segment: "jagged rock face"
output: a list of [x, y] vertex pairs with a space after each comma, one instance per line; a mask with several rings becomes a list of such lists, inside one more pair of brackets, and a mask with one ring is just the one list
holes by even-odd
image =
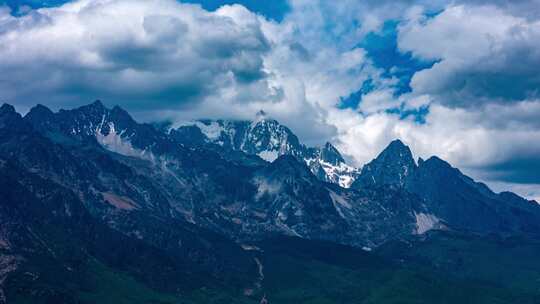
[[355, 182], [355, 187], [361, 187], [378, 185], [383, 186], [396, 187], [400, 188], [404, 186], [408, 176], [413, 175], [416, 168], [416, 165], [409, 147], [405, 146], [400, 140], [395, 140], [389, 144], [389, 146], [381, 152], [377, 158], [363, 167], [360, 175]]
[[349, 188], [357, 177], [360, 171], [356, 168], [348, 165], [347, 164], [337, 149], [329, 143], [326, 143], [323, 147], [317, 148], [309, 148], [310, 152], [310, 157], [304, 159], [311, 170], [320, 180], [331, 183], [337, 184], [345, 188]]
[[335, 183], [347, 188], [351, 185], [358, 174], [358, 169], [348, 165], [335, 147], [328, 142], [322, 147], [312, 148], [304, 146], [292, 131], [278, 122], [261, 114], [256, 121], [201, 120], [171, 130], [170, 134], [179, 141], [188, 145], [202, 146], [209, 143], [217, 145], [226, 150], [241, 151], [251, 155], [256, 155], [266, 161], [271, 162], [281, 155], [291, 155], [306, 163], [314, 175], [326, 182]]
[[341, 163], [345, 163], [345, 161], [339, 152], [332, 144], [328, 143], [326, 143], [323, 147], [319, 149], [320, 159], [321, 159], [328, 163], [332, 165], [338, 165]]
[[153, 126], [146, 124], [137, 124], [127, 112], [119, 107], [107, 109], [99, 100], [89, 105], [72, 110], [61, 110], [57, 113], [53, 113], [43, 106], [39, 105], [31, 109], [24, 119], [34, 126], [35, 130], [43, 130], [50, 139], [58, 141], [68, 140], [85, 140], [96, 141], [107, 149], [122, 155], [131, 156], [141, 156], [151, 158], [153, 153], [159, 155], [177, 149], [182, 149], [179, 145], [160, 132], [156, 132]]
[[[281, 125], [277, 121], [269, 119], [262, 118], [257, 121], [249, 121], [205, 120], [197, 121], [192, 125], [182, 126], [176, 129], [171, 130], [171, 134], [180, 141], [190, 144], [196, 144], [201, 141], [216, 144], [228, 150], [242, 151], [249, 154], [257, 155], [268, 162], [272, 162], [280, 155], [288, 154], [298, 157], [304, 157], [306, 148], [301, 145], [297, 137], [287, 128]], [[191, 136], [187, 135], [190, 131], [193, 132], [194, 127], [199, 128], [201, 136]]]
[[397, 139], [391, 143], [377, 158], [365, 166], [351, 188], [360, 189], [383, 186], [392, 189], [402, 189], [416, 195], [423, 200], [427, 213], [420, 213], [415, 215], [420, 231], [436, 228], [450, 227], [454, 229], [474, 231], [480, 233], [532, 233], [540, 230], [540, 223], [534, 221], [540, 217], [538, 205], [521, 198], [504, 194], [496, 194], [483, 184], [474, 181], [446, 162], [436, 157], [432, 157], [424, 162], [421, 158], [416, 166], [410, 149]]
[[471, 230], [483, 233], [497, 232], [505, 234], [522, 233], [529, 234], [540, 229], [538, 219], [540, 215], [538, 204], [513, 195], [493, 193], [485, 184], [476, 182], [463, 174], [457, 169], [452, 167], [446, 162], [437, 157], [432, 157], [425, 161], [420, 161], [415, 173], [408, 178], [406, 184], [407, 189], [425, 199], [429, 210], [440, 218], [451, 224], [455, 229], [466, 230]]

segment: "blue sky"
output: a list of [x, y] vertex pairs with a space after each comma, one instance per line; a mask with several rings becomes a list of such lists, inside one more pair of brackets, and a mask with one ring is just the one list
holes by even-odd
[[[207, 10], [214, 11], [223, 5], [240, 4], [252, 11], [260, 14], [277, 21], [281, 21], [290, 8], [288, 2], [285, 0], [274, 0], [270, 1], [252, 0], [235, 1], [233, 0], [189, 0], [183, 2], [200, 4]], [[0, 3], [8, 6], [16, 12], [21, 6], [28, 6], [33, 8], [50, 7], [60, 6], [70, 0], [2, 0]]]
[[74, 107], [99, 98], [109, 105], [119, 104], [143, 121], [166, 119], [177, 122], [200, 118], [250, 119], [260, 108], [290, 127], [309, 145], [331, 141], [358, 166], [372, 159], [391, 140], [398, 138], [409, 144], [417, 156], [425, 158], [435, 154], [499, 190], [513, 189], [529, 197], [540, 197], [540, 111], [540, 51], [540, 0], [507, 1], [503, 0], [396, 0], [363, 1], [283, 0], [276, 1], [190, 0], [198, 6], [172, 0], [141, 1], [135, 0], [64, 1], [6, 0], [0, 13], [0, 100], [13, 104], [23, 113], [39, 101], [54, 109]]

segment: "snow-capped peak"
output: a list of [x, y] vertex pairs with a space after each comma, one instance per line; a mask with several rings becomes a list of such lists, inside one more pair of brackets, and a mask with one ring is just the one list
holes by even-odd
[[[291, 155], [305, 162], [315, 176], [325, 181], [338, 184], [343, 187], [349, 187], [358, 175], [360, 171], [351, 166], [347, 165], [337, 149], [329, 143], [321, 147], [308, 147], [302, 144], [297, 137], [290, 129], [273, 119], [269, 119], [266, 113], [262, 110], [256, 114], [257, 119], [253, 121], [215, 120], [201, 120], [184, 124], [175, 130], [177, 134], [188, 134], [188, 128], [197, 127], [204, 138], [197, 141], [220, 145], [226, 150], [242, 151], [248, 154], [255, 155], [268, 162], [272, 162], [282, 155]], [[181, 139], [187, 141], [193, 141], [193, 137]]]

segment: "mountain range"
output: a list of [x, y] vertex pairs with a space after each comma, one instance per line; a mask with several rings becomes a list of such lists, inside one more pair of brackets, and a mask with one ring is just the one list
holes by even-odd
[[[484, 184], [476, 182], [438, 157], [414, 160], [411, 150], [400, 140], [393, 141], [371, 162], [358, 169], [348, 164], [334, 146], [309, 147], [301, 143], [291, 130], [261, 112], [255, 121], [201, 120], [167, 128], [137, 122], [119, 106], [110, 109], [97, 101], [76, 109], [54, 112], [42, 105], [36, 105], [23, 117], [7, 104], [0, 106], [0, 295], [0, 303], [256, 303], [262, 298], [281, 303], [350, 303], [361, 299], [365, 303], [431, 303], [441, 299], [431, 292], [448, 293], [446, 303], [466, 302], [475, 303], [538, 303], [540, 276], [519, 266], [503, 269], [525, 283], [518, 288], [487, 270], [496, 266], [482, 268], [476, 248], [491, 248], [498, 262], [518, 263], [513, 257], [520, 255], [527, 261], [534, 260], [540, 234], [540, 205], [509, 192], [495, 193]], [[332, 274], [340, 278], [323, 288], [311, 288], [332, 279]], [[463, 265], [477, 269], [471, 274], [462, 273]], [[398, 298], [392, 292], [397, 290], [412, 290]], [[526, 268], [537, 269], [539, 262], [526, 263]], [[293, 281], [292, 269], [303, 277]], [[458, 287], [464, 294], [451, 294]]]

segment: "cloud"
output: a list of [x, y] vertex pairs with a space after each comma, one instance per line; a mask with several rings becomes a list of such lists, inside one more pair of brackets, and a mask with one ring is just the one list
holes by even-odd
[[309, 143], [321, 143], [335, 134], [335, 128], [325, 122], [327, 108], [336, 104], [340, 97], [357, 88], [367, 77], [369, 66], [361, 49], [343, 47], [340, 43], [324, 44], [325, 32], [311, 31], [305, 25], [323, 28], [328, 20], [309, 21], [310, 16], [302, 13], [290, 13], [279, 23], [256, 14], [239, 5], [225, 5], [210, 13], [197, 5], [181, 3], [171, 0], [142, 1], [132, 0], [80, 0], [57, 7], [34, 10], [23, 16], [13, 16], [5, 9], [0, 16], [0, 86], [3, 100], [16, 104], [21, 109], [39, 102], [55, 108], [77, 106], [98, 98], [109, 104], [119, 104], [134, 113], [142, 120], [165, 119], [180, 120], [206, 117], [235, 118], [252, 118], [258, 110], [263, 109], [288, 125]]
[[450, 6], [433, 18], [426, 17], [420, 12], [411, 15], [408, 21], [399, 28], [399, 46], [402, 51], [409, 52], [422, 59], [439, 61], [431, 68], [416, 72], [410, 84], [416, 94], [430, 94], [440, 102], [448, 105], [461, 107], [474, 106], [480, 103], [503, 102], [516, 102], [540, 97], [540, 78], [538, 74], [538, 66], [540, 66], [540, 51], [537, 47], [537, 42], [540, 38], [540, 21], [530, 20], [512, 15], [496, 6], [472, 6], [460, 5]]
[[461, 4], [488, 5], [495, 6], [506, 12], [511, 15], [525, 18], [529, 20], [536, 20], [540, 19], [540, 0], [517, 0], [513, 1], [503, 0], [462, 0], [454, 2], [454, 4]]
[[265, 75], [262, 56], [270, 50], [270, 46], [261, 30], [258, 18], [241, 6], [229, 6], [212, 13], [205, 11], [198, 6], [183, 4], [168, 0], [148, 1], [116, 0], [90, 1], [83, 0], [58, 7], [35, 10], [24, 16], [14, 17], [2, 12], [0, 28], [0, 85], [4, 99], [21, 104], [32, 104], [38, 102], [50, 103], [54, 107], [87, 102], [96, 98], [117, 102], [132, 108], [177, 108], [183, 104], [196, 101], [212, 95], [225, 86], [246, 86], [265, 81]]
[[399, 107], [400, 103], [398, 99], [393, 96], [394, 94], [393, 90], [389, 89], [379, 89], [381, 90], [376, 90], [363, 95], [360, 103], [358, 108], [362, 113], [367, 114], [371, 114], [380, 111], [394, 108]]

